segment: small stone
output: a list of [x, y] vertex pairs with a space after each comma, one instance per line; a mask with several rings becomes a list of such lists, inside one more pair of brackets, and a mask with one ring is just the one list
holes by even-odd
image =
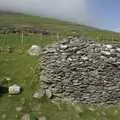
[[32, 45], [32, 46], [28, 51], [29, 55], [34, 56], [39, 56], [41, 52], [41, 50], [40, 46], [36, 45]]
[[79, 113], [83, 113], [84, 112], [83, 108], [77, 105], [75, 108], [75, 110]]
[[40, 80], [46, 82], [48, 81], [48, 79], [44, 74], [44, 72], [41, 72], [40, 76]]
[[110, 56], [109, 61], [114, 62], [116, 61], [116, 59], [112, 57], [111, 58]]
[[120, 48], [116, 48], [116, 51], [119, 52], [120, 52]]
[[104, 56], [100, 56], [100, 58], [104, 60], [108, 58]]
[[52, 98], [52, 92], [50, 90], [46, 90], [46, 95], [49, 99]]
[[41, 75], [40, 78], [40, 80], [47, 83], [48, 82], [48, 78], [45, 76]]
[[86, 56], [82, 56], [81, 59], [84, 60], [88, 60], [88, 57]]
[[23, 108], [21, 107], [16, 107], [16, 111], [19, 112], [21, 112]]
[[72, 39], [74, 37], [72, 36], [68, 36], [68, 39]]
[[106, 48], [111, 49], [112, 49], [113, 46], [108, 44], [109, 45], [105, 45]]
[[1, 118], [2, 116], [2, 119], [6, 119], [7, 115], [6, 117], [6, 114], [2, 114]]
[[37, 120], [37, 118], [32, 114], [26, 114], [20, 119], [23, 120]]
[[30, 120], [30, 114], [26, 114], [20, 119], [23, 120]]
[[9, 77], [5, 77], [5, 80], [10, 81], [11, 81], [11, 78]]
[[40, 116], [38, 120], [46, 120], [48, 119], [44, 116], [41, 116], [41, 118]]
[[49, 53], [55, 53], [56, 51], [54, 48], [50, 48], [45, 51], [42, 52], [46, 54]]
[[65, 38], [61, 41], [58, 42], [61, 44], [67, 44], [68, 43], [68, 39]]
[[114, 49], [110, 49], [110, 52], [113, 54], [117, 53], [116, 52], [116, 50]]
[[60, 47], [62, 49], [67, 49], [69, 47], [66, 45], [61, 44]]
[[88, 108], [89, 111], [94, 112], [96, 109], [95, 108], [91, 106], [91, 107]]
[[77, 54], [81, 54], [81, 51], [79, 50], [75, 53]]
[[69, 57], [68, 59], [67, 57], [67, 61], [72, 61], [73, 59]]
[[108, 56], [112, 55], [111, 54], [110, 52], [106, 51], [101, 51], [102, 54]]
[[41, 89], [39, 92], [34, 93], [33, 98], [40, 99], [45, 96], [45, 91]]
[[20, 94], [21, 90], [21, 87], [15, 84], [9, 87], [9, 94], [11, 95], [15, 95]]

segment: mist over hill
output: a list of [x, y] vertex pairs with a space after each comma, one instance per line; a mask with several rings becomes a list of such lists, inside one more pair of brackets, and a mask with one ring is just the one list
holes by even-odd
[[96, 21], [92, 14], [92, 13], [89, 8], [88, 1], [89, 0], [43, 0], [21, 0], [23, 1], [17, 0], [1, 0], [0, 3], [0, 10], [16, 12], [23, 13], [31, 14], [36, 15], [51, 17], [63, 20], [70, 21], [82, 24], [91, 25], [95, 25]]

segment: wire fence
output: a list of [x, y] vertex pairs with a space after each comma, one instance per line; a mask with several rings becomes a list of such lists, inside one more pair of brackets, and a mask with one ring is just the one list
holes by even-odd
[[70, 36], [79, 37], [87, 39], [99, 41], [103, 42], [120, 43], [120, 34], [113, 34], [112, 31], [110, 35], [110, 33], [98, 32], [81, 31], [77, 32], [71, 31], [73, 32], [67, 31], [62, 31], [64, 32], [54, 34], [46, 35], [38, 35], [34, 34], [30, 35], [27, 35], [23, 32], [19, 33], [20, 34], [7, 33], [7, 32], [3, 34], [0, 34], [0, 45], [9, 45], [13, 44], [15, 45], [19, 44], [20, 45], [24, 45], [39, 44], [43, 46], [48, 43], [54, 41], [62, 40], [62, 39], [67, 37]]

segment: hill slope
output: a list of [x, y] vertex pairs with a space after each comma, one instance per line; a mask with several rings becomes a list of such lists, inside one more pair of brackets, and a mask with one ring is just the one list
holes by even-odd
[[[82, 25], [75, 24], [67, 22], [46, 18], [36, 16], [32, 16], [20, 14], [0, 12], [0, 30], [4, 30], [0, 34], [0, 80], [5, 86], [9, 86], [15, 84], [22, 86], [23, 90], [22, 94], [15, 96], [10, 96], [6, 93], [1, 95], [0, 100], [0, 120], [20, 120], [23, 115], [27, 113], [34, 115], [38, 117], [44, 115], [50, 120], [89, 120], [94, 120], [92, 119], [99, 120], [105, 119], [114, 120], [119, 120], [120, 116], [120, 108], [115, 106], [108, 109], [107, 107], [99, 107], [99, 108], [82, 105], [77, 105], [72, 106], [71, 104], [67, 104], [52, 102], [45, 98], [38, 100], [33, 99], [33, 94], [38, 91], [40, 86], [39, 75], [36, 67], [37, 61], [37, 57], [32, 57], [27, 54], [27, 51], [32, 44], [37, 44], [43, 47], [55, 41], [59, 38], [61, 39], [69, 35], [79, 36], [83, 36], [101, 41], [108, 42], [120, 42], [120, 34], [113, 32], [108, 31], [100, 30]], [[45, 32], [44, 30], [50, 31], [50, 34], [41, 34], [40, 31]], [[8, 50], [9, 48], [11, 51], [10, 53]], [[36, 30], [40, 32], [36, 33]], [[19, 109], [22, 108], [22, 110]]]
[[79, 35], [80, 35], [91, 38], [98, 40], [111, 41], [119, 41], [120, 37], [120, 34], [118, 33], [113, 32], [104, 30], [101, 30], [94, 28], [83, 25], [76, 24], [74, 23], [66, 22], [58, 20], [47, 18], [37, 16], [33, 16], [20, 14], [13, 13], [15, 14], [9, 13], [2, 13], [4, 12], [0, 13], [0, 26], [13, 26], [18, 28], [21, 27], [31, 27], [36, 28], [36, 27], [40, 29], [45, 29], [56, 32], [57, 33], [61, 34], [65, 36], [66, 35], [72, 35], [73, 33]]

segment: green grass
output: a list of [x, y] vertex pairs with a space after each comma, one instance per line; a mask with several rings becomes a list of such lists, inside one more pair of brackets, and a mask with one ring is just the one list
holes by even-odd
[[[55, 31], [56, 33], [55, 35], [45, 36], [34, 36], [36, 35], [26, 36], [24, 34], [24, 38], [22, 42], [21, 39], [21, 35], [11, 34], [3, 35], [5, 34], [0, 34], [0, 47], [10, 47], [13, 49], [12, 53], [6, 53], [8, 52], [0, 53], [0, 79], [4, 79], [3, 83], [8, 86], [13, 84], [17, 84], [21, 86], [22, 86], [23, 90], [22, 94], [15, 96], [8, 96], [8, 94], [4, 94], [4, 95], [0, 97], [0, 120], [3, 120], [2, 116], [6, 113], [6, 117], [5, 120], [20, 120], [21, 116], [25, 114], [25, 113], [29, 113], [34, 115], [38, 117], [43, 115], [47, 117], [48, 119], [49, 120], [120, 120], [120, 106], [102, 107], [92, 107], [95, 109], [90, 110], [91, 107], [86, 105], [74, 105], [62, 103], [58, 103], [54, 104], [49, 100], [45, 98], [44, 98], [40, 100], [36, 100], [32, 98], [33, 93], [37, 90], [39, 90], [40, 86], [39, 75], [37, 75], [35, 70], [38, 63], [38, 58], [36, 57], [32, 57], [28, 55], [27, 51], [31, 45], [36, 44], [41, 45], [39, 46], [43, 47], [56, 41], [56, 36], [58, 33], [61, 37], [65, 37], [69, 35], [82, 36], [104, 42], [120, 42], [120, 34], [108, 31], [104, 31], [92, 28], [82, 25], [78, 25], [76, 24], [59, 21], [52, 19], [45, 18], [33, 16], [23, 15], [16, 14], [0, 13], [0, 25], [6, 25], [11, 26], [13, 25], [17, 27], [28, 25], [28, 26], [32, 26]], [[20, 112], [16, 112], [16, 107], [20, 107], [20, 106], [24, 109]], [[6, 77], [10, 77], [12, 81], [9, 81], [5, 80]], [[74, 34], [73, 31], [77, 31]]]
[[[24, 41], [22, 44], [21, 41], [20, 36], [13, 34], [8, 34], [5, 40], [4, 39], [3, 41], [4, 35], [0, 35], [0, 47], [4, 47], [4, 48], [9, 46], [14, 49], [12, 53], [6, 53], [8, 52], [2, 53], [0, 53], [0, 78], [3, 79], [7, 77], [11, 78], [11, 81], [5, 81], [4, 79], [3, 83], [8, 86], [12, 85], [13, 84], [17, 84], [23, 87], [23, 91], [21, 95], [9, 97], [7, 94], [1, 97], [0, 100], [0, 115], [5, 114], [3, 113], [7, 114], [7, 116], [6, 120], [11, 118], [13, 120], [19, 120], [19, 118], [16, 118], [17, 112], [15, 111], [16, 107], [22, 106], [24, 110], [22, 111], [27, 112], [31, 112], [31, 108], [29, 108], [34, 102], [32, 97], [34, 92], [39, 89], [40, 85], [40, 83], [36, 76], [35, 75], [35, 69], [38, 62], [37, 58], [29, 56], [27, 52], [30, 46], [34, 44], [37, 44], [43, 47], [47, 44], [51, 43], [56, 40], [55, 39], [53, 36], [49, 37], [48, 36], [44, 37], [30, 36], [24, 36]], [[2, 119], [1, 117], [0, 120]]]

